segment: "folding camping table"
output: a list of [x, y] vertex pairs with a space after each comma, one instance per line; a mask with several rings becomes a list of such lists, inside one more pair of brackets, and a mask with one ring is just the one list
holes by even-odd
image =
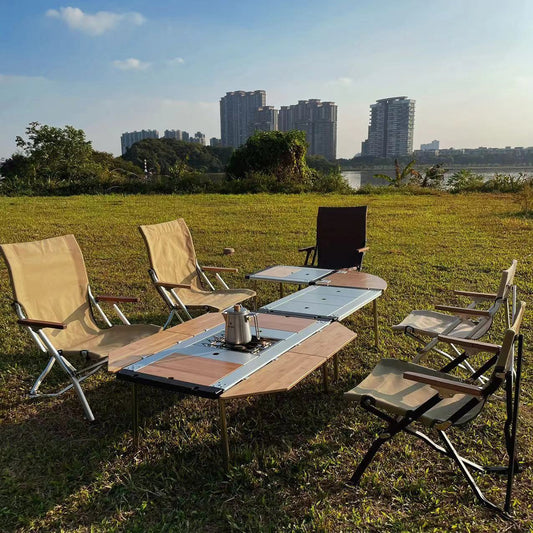
[[[323, 276], [315, 276], [312, 282], [327, 280], [325, 285], [313, 285], [261, 308], [258, 312], [259, 337], [253, 326], [254, 342], [244, 347], [226, 345], [224, 338], [224, 321], [221, 313], [208, 313], [113, 351], [109, 356], [108, 369], [116, 373], [118, 378], [132, 383], [134, 443], [138, 445], [138, 409], [137, 386], [141, 384], [218, 400], [225, 467], [229, 466], [229, 448], [225, 407], [226, 402], [231, 399], [287, 391], [291, 389], [315, 369], [322, 367], [324, 386], [327, 391], [327, 374], [325, 364], [333, 358], [335, 379], [338, 375], [337, 352], [357, 336], [338, 322], [380, 296], [386, 285], [379, 277], [373, 281], [381, 283], [381, 288], [359, 288], [335, 286], [339, 281], [334, 278], [340, 272], [327, 271]], [[345, 286], [351, 278], [347, 272], [342, 279]], [[374, 306], [376, 334], [377, 343], [377, 314]], [[290, 282], [301, 277], [293, 276]], [[297, 274], [284, 272], [286, 276]]]
[[334, 357], [335, 378], [338, 374], [337, 352], [356, 337], [355, 333], [338, 323], [329, 321], [259, 312], [260, 336], [268, 343], [253, 353], [225, 346], [223, 342], [224, 322], [221, 313], [209, 313], [116, 350], [109, 355], [109, 370], [116, 373], [118, 378], [132, 383], [134, 443], [138, 446], [138, 409], [137, 386], [141, 384], [218, 400], [220, 416], [222, 442], [225, 465], [229, 466], [229, 450], [225, 406], [229, 399], [288, 391], [316, 369], [322, 367], [324, 386], [327, 391], [327, 375], [325, 364]]

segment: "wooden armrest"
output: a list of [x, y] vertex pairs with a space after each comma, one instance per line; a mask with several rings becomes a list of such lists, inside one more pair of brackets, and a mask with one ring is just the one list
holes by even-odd
[[204, 266], [201, 266], [202, 270], [212, 272], [238, 272], [238, 268], [228, 267], [205, 266]]
[[362, 247], [364, 248], [360, 248], [355, 251], [362, 253], [369, 251], [369, 247]]
[[158, 287], [162, 287], [166, 289], [181, 288], [185, 288], [190, 289], [192, 288], [191, 284], [184, 284], [167, 282], [157, 281], [159, 282], [155, 282], [155, 286]]
[[501, 346], [474, 340], [468, 339], [464, 339], [456, 337], [445, 335], [438, 335], [439, 341], [460, 346], [467, 348], [474, 348], [480, 351], [484, 351], [494, 353], [499, 353]]
[[435, 305], [435, 309], [437, 310], [450, 312], [456, 314], [465, 315], [486, 317], [490, 317], [491, 313], [487, 310], [476, 309], [456, 307], [452, 306], [444, 305]]
[[454, 393], [466, 394], [479, 397], [483, 396], [483, 391], [480, 387], [473, 385], [454, 381], [443, 378], [420, 373], [410, 372], [403, 373], [404, 380], [405, 379], [427, 384], [440, 392], [442, 390], [447, 391], [451, 391]]
[[317, 247], [314, 245], [312, 246], [310, 246], [298, 249], [298, 252], [307, 252], [315, 249]]
[[66, 329], [66, 324], [54, 322], [44, 321], [32, 319], [20, 319], [16, 322], [21, 325], [30, 327], [32, 329], [52, 328], [55, 329]]
[[98, 295], [100, 296], [95, 296], [95, 300], [98, 302], [102, 301], [103, 302], [124, 302], [124, 303], [128, 302], [137, 303], [139, 300], [139, 298], [135, 297], [120, 296], [106, 295]]
[[454, 294], [464, 296], [470, 297], [474, 299], [480, 299], [493, 300], [497, 298], [497, 294], [495, 293], [484, 293], [468, 291], [457, 290], [453, 290]]

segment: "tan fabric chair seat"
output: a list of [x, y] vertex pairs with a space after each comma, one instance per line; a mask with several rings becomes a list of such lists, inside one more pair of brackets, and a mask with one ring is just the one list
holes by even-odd
[[[363, 396], [370, 396], [375, 400], [376, 406], [397, 415], [404, 415], [408, 411], [416, 408], [436, 394], [436, 390], [427, 385], [402, 378], [404, 372], [413, 372], [459, 381], [459, 379], [449, 374], [426, 368], [416, 364], [394, 359], [383, 359], [362, 382], [344, 394], [349, 399], [360, 403]], [[473, 396], [462, 394], [456, 394], [450, 398], [444, 399], [422, 416], [419, 420], [426, 425], [431, 426], [438, 422], [446, 420], [456, 411], [470, 400]], [[461, 425], [476, 417], [484, 404], [481, 400], [478, 406], [471, 410], [455, 424]]]
[[431, 337], [435, 337], [441, 334], [450, 332], [450, 327], [454, 337], [465, 338], [469, 338], [473, 330], [477, 327], [477, 323], [469, 320], [461, 321], [457, 316], [426, 310], [415, 310], [410, 313], [402, 322], [396, 325], [392, 326], [392, 330], [403, 331], [407, 327], [411, 327], [415, 333], [427, 335]]
[[66, 347], [57, 346], [65, 355], [76, 354], [82, 351], [87, 351], [90, 358], [96, 360], [105, 358], [113, 349], [121, 347], [140, 339], [150, 336], [160, 331], [162, 327], [148, 324], [135, 324], [130, 326], [124, 325], [116, 325], [92, 335], [88, 335], [86, 339], [73, 345]]
[[195, 289], [184, 291], [179, 291], [178, 294], [187, 306], [207, 306], [220, 311], [232, 306], [254, 296], [255, 292], [248, 289], [235, 289], [208, 291], [203, 291]]

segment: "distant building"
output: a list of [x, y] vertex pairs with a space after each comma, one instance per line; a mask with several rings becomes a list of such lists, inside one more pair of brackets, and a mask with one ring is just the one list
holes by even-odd
[[433, 140], [432, 142], [425, 144], [421, 144], [420, 146], [420, 150], [423, 151], [434, 151], [439, 150], [439, 146], [440, 144], [438, 140]]
[[186, 141], [186, 142], [190, 141], [190, 136], [188, 132], [184, 131], [182, 131], [181, 134], [182, 138], [181, 139], [182, 141]]
[[415, 100], [411, 100], [404, 96], [381, 99], [371, 105], [370, 122], [368, 129], [368, 139], [362, 143], [362, 155], [385, 158], [406, 155], [413, 152], [413, 141], [415, 106]]
[[278, 131], [278, 111], [272, 106], [261, 106], [256, 111], [255, 117], [251, 125], [250, 134], [252, 134], [256, 131]]
[[330, 160], [336, 159], [337, 125], [337, 107], [335, 103], [331, 102], [322, 102], [316, 98], [309, 100], [300, 100], [297, 105], [281, 106], [279, 113], [279, 131], [301, 130], [305, 132], [309, 146], [308, 153], [311, 155], [321, 155]]
[[205, 134], [204, 134], [200, 132], [196, 132], [194, 137], [192, 137], [189, 139], [191, 143], [192, 142], [197, 143], [203, 145], [204, 147], [206, 143], [205, 140]]
[[214, 137], [212, 138], [210, 138], [210, 144], [208, 144], [212, 147], [215, 147], [222, 146], [222, 142], [221, 139]]
[[220, 101], [221, 137], [221, 141], [224, 146], [229, 146], [238, 147], [245, 143], [249, 136], [253, 134], [258, 124], [268, 124], [258, 118], [258, 110], [266, 105], [266, 92], [262, 90], [250, 91], [252, 92], [238, 91], [228, 92]]
[[126, 132], [121, 135], [121, 153], [124, 154], [130, 146], [131, 147], [135, 143], [142, 140], [150, 138], [159, 139], [159, 132], [156, 130], [141, 130], [143, 131]]
[[184, 133], [180, 130], [165, 130], [164, 134], [164, 138], [168, 138], [178, 140], [183, 140], [182, 137], [182, 133]]

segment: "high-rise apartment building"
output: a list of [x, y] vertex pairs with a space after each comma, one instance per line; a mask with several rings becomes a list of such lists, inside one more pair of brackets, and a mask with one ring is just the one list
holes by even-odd
[[242, 145], [255, 130], [255, 126], [258, 122], [258, 110], [266, 105], [266, 92], [262, 90], [248, 92], [242, 91], [228, 92], [220, 101], [221, 135], [222, 145], [229, 146], [238, 147]]
[[126, 132], [121, 135], [121, 153], [124, 154], [130, 146], [131, 147], [135, 143], [144, 139], [151, 138], [159, 139], [159, 132], [156, 130], [141, 130], [143, 131]]
[[432, 151], [439, 150], [440, 143], [439, 140], [433, 140], [432, 142], [420, 145], [420, 150], [423, 151]]
[[166, 138], [178, 140], [183, 140], [182, 134], [184, 133], [180, 130], [165, 130], [164, 134], [164, 138]]
[[250, 135], [257, 131], [278, 131], [278, 111], [272, 106], [263, 106], [258, 108], [256, 112], [255, 117], [251, 125]]
[[316, 98], [309, 100], [301, 100], [295, 105], [281, 107], [279, 113], [279, 131], [301, 130], [305, 132], [309, 146], [308, 153], [311, 155], [321, 155], [330, 160], [336, 159], [337, 127], [337, 107], [335, 103], [331, 102], [322, 102]]
[[382, 99], [378, 100], [370, 106], [370, 123], [368, 129], [368, 139], [362, 143], [362, 155], [386, 158], [410, 154], [413, 150], [413, 142], [415, 101], [402, 96]]

